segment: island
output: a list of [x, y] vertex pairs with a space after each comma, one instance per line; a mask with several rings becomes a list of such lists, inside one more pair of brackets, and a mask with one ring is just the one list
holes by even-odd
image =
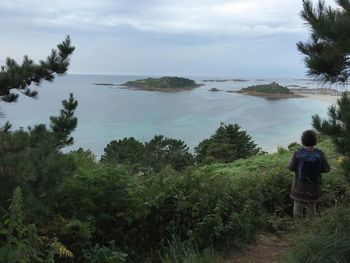
[[[269, 99], [273, 99], [294, 98], [299, 98], [304, 97], [291, 91], [287, 88], [282, 86], [275, 82], [273, 82], [269, 84], [257, 85], [251, 86], [246, 88], [242, 88], [241, 90], [235, 92], [240, 94], [247, 95], [264, 97]], [[229, 92], [233, 92], [235, 91], [231, 91]]]
[[223, 90], [216, 88], [212, 88], [208, 90], [208, 91], [214, 92], [218, 92]]
[[193, 80], [187, 78], [179, 77], [163, 77], [159, 78], [150, 78], [132, 81], [129, 81], [118, 86], [134, 89], [152, 91], [171, 92], [175, 92], [189, 90], [202, 86], [204, 84], [198, 84]]

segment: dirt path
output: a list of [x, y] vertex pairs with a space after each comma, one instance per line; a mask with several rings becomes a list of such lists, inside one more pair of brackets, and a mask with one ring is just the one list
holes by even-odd
[[279, 237], [272, 234], [265, 233], [258, 234], [256, 242], [248, 247], [248, 249], [240, 253], [234, 254], [227, 259], [221, 262], [224, 263], [277, 263], [280, 255], [288, 246], [288, 238], [284, 237]]

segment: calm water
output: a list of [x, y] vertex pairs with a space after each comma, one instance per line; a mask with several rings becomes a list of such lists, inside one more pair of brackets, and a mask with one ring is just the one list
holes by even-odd
[[[328, 103], [310, 99], [296, 99], [268, 100], [264, 98], [247, 96], [224, 92], [209, 92], [210, 88], [214, 87], [224, 90], [236, 90], [254, 84], [261, 84], [276, 81], [283, 85], [296, 85], [312, 87], [310, 82], [298, 80], [269, 80], [261, 81], [251, 80], [247, 82], [234, 83], [230, 82], [223, 83], [207, 82], [206, 85], [194, 90], [177, 93], [166, 93], [130, 90], [93, 85], [92, 83], [114, 83], [119, 84], [129, 80], [144, 78], [146, 76], [112, 76], [90, 75], [68, 75], [63, 77], [59, 77], [52, 83], [43, 83], [39, 89], [39, 99], [33, 99], [20, 96], [18, 103], [6, 104], [1, 105], [7, 119], [12, 122], [14, 128], [25, 127], [40, 123], [48, 123], [50, 116], [58, 114], [62, 100], [68, 98], [71, 91], [79, 102], [77, 113], [78, 121], [78, 127], [74, 133], [75, 143], [70, 149], [76, 149], [80, 147], [91, 150], [98, 156], [102, 154], [104, 148], [110, 140], [133, 136], [142, 141], [148, 140], [156, 134], [162, 134], [172, 138], [182, 139], [192, 148], [205, 138], [209, 137], [219, 127], [220, 122], [231, 123], [237, 123], [248, 132], [259, 146], [268, 151], [273, 151], [279, 146], [285, 146], [298, 139], [303, 130], [310, 128], [311, 116], [316, 113], [326, 117]], [[209, 77], [189, 77], [200, 82], [204, 79], [213, 79]]]

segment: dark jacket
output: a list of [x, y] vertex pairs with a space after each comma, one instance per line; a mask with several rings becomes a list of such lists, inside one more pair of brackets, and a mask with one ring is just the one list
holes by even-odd
[[[291, 160], [288, 167], [290, 171], [294, 171], [295, 173], [292, 184], [290, 195], [291, 198], [297, 201], [302, 202], [308, 203], [313, 202], [318, 202], [321, 196], [321, 183], [306, 183], [302, 182], [299, 178], [299, 167], [300, 163], [298, 155], [301, 149], [300, 150], [295, 151]], [[320, 173], [326, 173], [330, 171], [330, 167], [325, 156], [323, 152], [317, 149], [313, 149], [320, 151], [321, 159], [320, 166], [320, 170], [319, 168]], [[321, 174], [317, 175], [321, 178]]]

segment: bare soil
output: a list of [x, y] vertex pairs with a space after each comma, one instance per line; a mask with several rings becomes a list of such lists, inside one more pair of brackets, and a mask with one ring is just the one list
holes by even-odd
[[288, 237], [279, 237], [273, 234], [267, 233], [261, 233], [257, 235], [256, 242], [250, 245], [247, 249], [242, 252], [235, 253], [231, 255], [226, 259], [220, 262], [223, 263], [277, 263], [282, 252], [286, 250], [289, 246]]

